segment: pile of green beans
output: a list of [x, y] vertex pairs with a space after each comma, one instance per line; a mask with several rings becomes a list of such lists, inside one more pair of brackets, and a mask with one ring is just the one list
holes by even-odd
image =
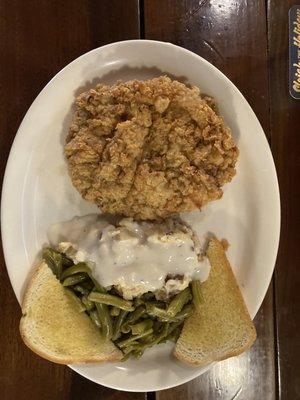
[[43, 258], [66, 289], [67, 296], [74, 299], [79, 312], [87, 313], [103, 337], [112, 340], [124, 354], [123, 360], [133, 357], [139, 358], [146, 349], [160, 343], [164, 343], [169, 340], [176, 342], [180, 334], [185, 319], [193, 313], [194, 309], [199, 307], [203, 300], [200, 281], [192, 281], [191, 285], [167, 301], [157, 301], [154, 294], [149, 292], [131, 301], [123, 299], [114, 288], [108, 290], [101, 286], [94, 278], [88, 263], [82, 262], [75, 265], [66, 255], [51, 248], [45, 248], [43, 252]]

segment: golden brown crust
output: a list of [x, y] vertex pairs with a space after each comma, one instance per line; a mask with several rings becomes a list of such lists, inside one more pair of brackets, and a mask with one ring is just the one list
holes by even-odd
[[70, 364], [88, 364], [93, 363], [97, 364], [107, 362], [120, 361], [122, 357], [117, 351], [115, 353], [111, 353], [109, 356], [96, 359], [91, 359], [83, 358], [82, 360], [73, 362], [75, 361], [70, 358], [62, 358], [50, 356], [49, 353], [42, 351], [38, 346], [34, 346], [31, 340], [29, 339], [22, 326], [22, 319], [20, 322], [19, 329], [22, 339], [25, 345], [36, 354], [41, 357], [49, 361], [59, 364], [67, 365]]
[[21, 302], [22, 315], [21, 322], [24, 315], [25, 316], [26, 315], [26, 311], [28, 307], [30, 300], [30, 296], [32, 289], [33, 286], [37, 278], [41, 272], [45, 267], [46, 264], [43, 260], [35, 269], [35, 270], [28, 283], [26, 289], [22, 303]]
[[96, 203], [105, 212], [130, 216], [139, 219], [160, 219], [171, 215], [201, 207], [208, 202], [222, 197], [222, 186], [231, 180], [235, 173], [235, 165], [238, 153], [229, 129], [211, 106], [212, 102], [207, 98], [202, 98], [198, 88], [189, 88], [183, 84], [166, 77], [161, 77], [146, 81], [132, 81], [108, 86], [100, 84], [77, 98], [77, 113], [69, 132], [65, 148], [69, 171], [73, 184], [86, 200]]
[[249, 341], [243, 346], [238, 349], [232, 351], [222, 355], [222, 356], [201, 361], [194, 358], [190, 358], [185, 354], [180, 353], [182, 352], [176, 351], [176, 346], [173, 351], [173, 355], [179, 360], [187, 364], [197, 366], [197, 367], [206, 365], [215, 362], [222, 361], [229, 358], [237, 356], [241, 354], [250, 348], [256, 339], [257, 337], [255, 329], [253, 329], [253, 334], [249, 337]]
[[19, 330], [20, 330], [21, 337], [25, 345], [36, 354], [41, 357], [49, 361], [59, 364], [65, 365], [74, 364], [72, 365], [81, 364], [88, 364], [93, 363], [97, 364], [107, 362], [120, 361], [122, 357], [118, 352], [112, 353], [106, 357], [102, 357], [98, 359], [91, 359], [83, 358], [82, 360], [73, 362], [75, 361], [70, 358], [62, 358], [50, 356], [49, 353], [42, 351], [38, 346], [34, 346], [32, 342], [24, 331], [22, 326], [22, 322], [20, 322]]

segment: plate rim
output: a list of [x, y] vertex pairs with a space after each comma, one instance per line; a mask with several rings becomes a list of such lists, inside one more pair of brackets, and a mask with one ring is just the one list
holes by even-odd
[[[14, 164], [17, 153], [19, 139], [24, 137], [25, 133], [22, 133], [22, 128], [36, 102], [43, 94], [51, 83], [74, 64], [80, 61], [81, 58], [89, 57], [92, 53], [96, 53], [109, 48], [117, 47], [121, 45], [134, 45], [141, 42], [153, 44], [159, 46], [169, 46], [186, 54], [209, 66], [229, 84], [236, 94], [242, 97], [248, 110], [259, 125], [261, 129], [260, 139], [264, 141], [269, 155], [270, 167], [272, 172], [271, 179], [274, 183], [273, 188], [273, 196], [276, 203], [276, 215], [274, 219], [276, 227], [276, 240], [272, 249], [273, 268], [269, 270], [269, 274], [266, 274], [268, 284], [259, 302], [259, 306], [252, 318], [254, 318], [264, 299], [270, 284], [275, 267], [279, 246], [281, 227], [281, 208], [280, 193], [277, 172], [272, 152], [265, 133], [257, 117], [249, 103], [242, 93], [228, 77], [214, 65], [194, 52], [182, 47], [169, 42], [144, 39], [134, 39], [130, 40], [125, 40], [111, 43], [92, 49], [77, 57], [57, 72], [40, 91], [33, 101], [22, 119], [12, 143], [7, 160], [2, 184], [1, 203], [1, 228], [2, 244], [5, 263], [6, 268], [12, 288], [16, 297], [16, 291], [12, 277], [12, 268], [9, 268], [7, 244], [8, 238], [5, 233], [7, 224], [6, 222], [5, 211], [9, 204], [9, 195], [10, 189], [9, 180]], [[198, 367], [191, 377], [180, 380], [175, 385], [150, 387], [147, 391], [156, 391], [175, 387], [188, 382], [210, 369], [216, 363], [211, 363], [205, 370], [201, 369], [199, 373]], [[98, 384], [100, 384], [87, 375], [86, 373], [78, 370], [79, 367], [75, 365], [69, 365], [70, 368], [86, 378]], [[104, 385], [107, 387], [122, 391], [135, 392], [144, 392], [144, 390], [130, 389], [121, 388], [115, 385]]]

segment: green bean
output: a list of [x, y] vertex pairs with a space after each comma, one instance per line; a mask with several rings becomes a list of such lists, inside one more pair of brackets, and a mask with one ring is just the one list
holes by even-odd
[[131, 343], [137, 340], [153, 333], [153, 329], [151, 328], [147, 330], [146, 331], [139, 335], [133, 336], [131, 336], [127, 339], [121, 341], [117, 343], [120, 348], [126, 347], [127, 346]]
[[155, 306], [162, 309], [166, 309], [166, 302], [159, 300], [159, 301], [157, 300], [153, 302], [150, 302], [156, 305]]
[[85, 263], [83, 262], [81, 262], [68, 268], [64, 270], [61, 276], [61, 280], [62, 279], [68, 278], [67, 277], [77, 273], [86, 273], [87, 275], [91, 275], [91, 270], [89, 266]]
[[88, 294], [89, 293], [94, 289], [94, 285], [92, 281], [90, 280], [92, 279], [89, 279], [81, 283], [81, 286], [88, 290]]
[[[91, 290], [86, 289], [83, 285], [74, 285], [72, 289], [77, 292], [78, 292], [83, 295], [88, 295], [90, 291]], [[67, 277], [66, 279], [68, 279]]]
[[169, 335], [183, 323], [181, 322], [177, 322], [169, 324], [169, 326], [167, 330], [167, 335]]
[[167, 342], [168, 340], [168, 336], [166, 336], [160, 340], [157, 344], [163, 344]]
[[135, 309], [134, 308], [131, 301], [128, 301], [116, 296], [108, 294], [103, 293], [91, 292], [89, 296], [88, 295], [89, 300], [99, 303], [114, 306], [126, 311], [132, 311]]
[[74, 263], [74, 262], [64, 254], [62, 252], [61, 256], [62, 254], [62, 266], [65, 268], [69, 267], [75, 264]]
[[158, 344], [161, 340], [169, 334], [169, 329], [170, 325], [169, 323], [165, 323], [162, 328], [161, 332], [157, 334], [155, 338], [154, 336], [154, 344]]
[[126, 333], [130, 332], [131, 328], [132, 323], [133, 324], [141, 318], [141, 317], [146, 316], [146, 318], [149, 318], [146, 313], [146, 310], [144, 306], [139, 306], [139, 307], [129, 314], [128, 318], [125, 321], [121, 327], [121, 331], [122, 333]]
[[147, 344], [152, 343], [152, 342], [154, 339], [153, 333], [152, 335], [149, 335], [141, 339], [139, 339], [139, 345], [140, 343]]
[[105, 288], [101, 286], [99, 282], [91, 275], [90, 274], [90, 278], [94, 285], [94, 287], [95, 291], [96, 291], [100, 293], [105, 293], [107, 292]]
[[74, 293], [74, 292], [67, 288], [65, 288], [65, 292], [69, 298], [76, 306], [79, 313], [83, 312], [87, 309], [85, 307], [81, 301]]
[[169, 328], [169, 323], [165, 323], [162, 327], [161, 331], [153, 335], [152, 340], [145, 343], [147, 346], [145, 347], [152, 347], [152, 346], [157, 344], [161, 342], [168, 334]]
[[[130, 356], [135, 357], [135, 356], [139, 357], [147, 347], [151, 347], [157, 344], [172, 340], [176, 341], [179, 337], [182, 326], [183, 320], [181, 317], [192, 310], [191, 305], [187, 305], [182, 311], [176, 321], [178, 322], [168, 323], [163, 323], [158, 321], [148, 320], [143, 320], [133, 325], [131, 325], [132, 335], [125, 335], [122, 340], [118, 341], [116, 344], [120, 347], [124, 354], [124, 360]], [[116, 328], [116, 324], [119, 320], [118, 327], [122, 326], [122, 321], [128, 313], [122, 309], [115, 321], [114, 334], [112, 340], [117, 340], [120, 335], [120, 330]], [[154, 326], [155, 327], [156, 335], [154, 332]]]
[[[124, 358], [128, 359], [130, 355], [131, 356], [136, 358], [140, 358], [142, 355], [144, 351], [143, 350], [138, 342], [134, 343], [132, 345], [122, 349], [123, 355], [124, 353]], [[123, 362], [123, 359], [122, 360]]]
[[143, 354], [144, 352], [141, 350], [133, 350], [131, 354], [132, 356], [136, 358], [140, 358]]
[[[131, 353], [130, 353], [131, 355], [133, 351], [143, 351], [153, 346], [153, 339], [152, 342], [147, 342], [149, 343], [143, 342], [144, 343], [138, 342], [134, 343], [132, 347], [131, 348]], [[123, 349], [122, 350], [123, 352]]]
[[118, 316], [120, 312], [120, 308], [115, 307], [113, 306], [110, 311], [110, 315], [113, 316]]
[[155, 295], [151, 292], [146, 292], [148, 293], [144, 293], [142, 296], [142, 298], [145, 302], [146, 301], [154, 299]]
[[200, 309], [199, 308], [204, 301], [203, 295], [201, 287], [201, 281], [199, 280], [195, 280], [191, 283], [193, 298], [193, 302], [196, 309]]
[[96, 310], [92, 310], [94, 311], [91, 311], [89, 315], [93, 323], [99, 328], [101, 328], [101, 322], [99, 318], [98, 312]]
[[171, 317], [175, 317], [176, 314], [181, 311], [185, 304], [189, 301], [191, 297], [191, 293], [189, 287], [188, 287], [182, 291], [174, 297], [167, 308], [167, 314]]
[[151, 299], [147, 301], [144, 301], [144, 304], [151, 304], [156, 306], [156, 307], [164, 309], [166, 305], [166, 303], [165, 302], [160, 300]]
[[59, 279], [60, 279], [62, 272], [62, 255], [58, 252], [53, 249], [49, 248], [45, 248], [42, 254], [42, 258], [44, 259], [48, 266], [57, 277]]
[[139, 335], [153, 327], [153, 321], [149, 319], [147, 320], [145, 320], [134, 325], [131, 325], [131, 331], [133, 335]]
[[[140, 351], [144, 351], [144, 350], [157, 344], [161, 342], [168, 334], [169, 325], [170, 324], [166, 323], [163, 328], [162, 332], [154, 336], [152, 336], [152, 340], [150, 341], [145, 341], [145, 338], [142, 343], [140, 342], [135, 342], [133, 341], [129, 344], [132, 346], [132, 350]], [[137, 338], [136, 336], [132, 338]]]
[[181, 322], [186, 318], [192, 314], [194, 310], [193, 306], [190, 304], [186, 304], [181, 311], [173, 318], [172, 322]]
[[146, 310], [149, 315], [155, 318], [168, 319], [169, 317], [166, 310], [163, 309], [156, 306], [155, 303], [146, 303]]
[[143, 343], [139, 342], [132, 342], [132, 344], [127, 347], [121, 349], [123, 353], [127, 355], [128, 354], [132, 355], [134, 351], [143, 351], [150, 347], [152, 347], [152, 344], [144, 342]]
[[181, 331], [181, 327], [179, 325], [174, 331], [169, 334], [166, 338], [167, 342], [169, 340], [176, 342], [177, 342], [178, 339], [180, 335]]
[[142, 316], [146, 313], [146, 310], [144, 306], [139, 306], [139, 307], [135, 309], [132, 313], [130, 313], [124, 324], [128, 325], [133, 324]]
[[125, 353], [121, 360], [121, 362], [127, 361], [130, 357], [131, 356], [131, 352], [128, 352], [126, 355]]
[[144, 304], [144, 300], [140, 297], [138, 297], [134, 299], [134, 303], [135, 307], [136, 307], [140, 306]]
[[112, 340], [115, 340], [119, 338], [120, 334], [120, 330], [123, 323], [128, 313], [127, 311], [123, 310], [121, 310], [119, 315], [116, 319], [114, 325], [113, 333], [113, 337]]
[[151, 341], [150, 344], [152, 346], [161, 343], [164, 339], [165, 338], [166, 338], [169, 333], [169, 329], [170, 325], [169, 323], [165, 323], [162, 328], [160, 332], [154, 336], [152, 343]]
[[127, 345], [129, 346], [123, 348], [122, 351], [124, 355], [125, 353], [125, 355], [133, 351], [135, 347], [136, 344], [137, 346], [138, 342], [134, 343], [134, 341], [131, 345]]
[[194, 309], [192, 305], [190, 304], [186, 304], [180, 312], [176, 314], [176, 316], [172, 318], [168, 317], [160, 317], [159, 320], [163, 322], [181, 322], [186, 318], [192, 314]]
[[102, 333], [103, 337], [110, 340], [113, 334], [113, 329], [111, 317], [110, 317], [107, 305], [99, 303], [96, 303], [96, 307], [101, 324]]
[[64, 285], [62, 286], [72, 286], [82, 282], [86, 280], [87, 278], [86, 274], [82, 273], [80, 273], [73, 275], [69, 276], [63, 280], [62, 284]]
[[180, 323], [172, 323], [174, 324], [166, 323], [168, 324], [164, 324], [162, 329], [160, 333], [156, 336], [154, 345], [155, 344], [168, 342], [168, 336], [172, 334], [179, 324]]
[[84, 305], [85, 306], [87, 311], [88, 311], [92, 310], [95, 306], [94, 302], [90, 301], [87, 296], [83, 295], [85, 296], [82, 296], [81, 300]]
[[120, 329], [121, 332], [126, 334], [127, 332], [128, 334], [131, 330], [131, 326], [125, 323], [125, 324], [122, 325]]
[[153, 329], [155, 333], [158, 333], [162, 328], [164, 324], [164, 323], [158, 320], [155, 320], [154, 322]]

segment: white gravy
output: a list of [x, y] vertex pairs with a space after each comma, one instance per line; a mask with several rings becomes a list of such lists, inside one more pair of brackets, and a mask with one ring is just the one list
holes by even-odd
[[60, 243], [67, 248], [72, 249], [72, 257], [75, 263], [84, 260], [93, 262], [93, 273], [95, 277], [103, 286], [121, 285], [123, 293], [128, 298], [150, 291], [155, 291], [164, 287], [166, 275], [184, 275], [188, 282], [193, 278], [203, 281], [208, 277], [210, 266], [207, 258], [199, 259], [199, 250], [195, 245], [190, 232], [186, 230], [180, 225], [170, 230], [166, 223], [154, 223], [144, 222], [138, 223], [129, 218], [122, 219], [116, 227], [99, 215], [95, 214], [82, 217], [76, 217], [69, 221], [56, 224], [51, 227], [48, 232], [48, 237], [51, 244], [56, 247]]

